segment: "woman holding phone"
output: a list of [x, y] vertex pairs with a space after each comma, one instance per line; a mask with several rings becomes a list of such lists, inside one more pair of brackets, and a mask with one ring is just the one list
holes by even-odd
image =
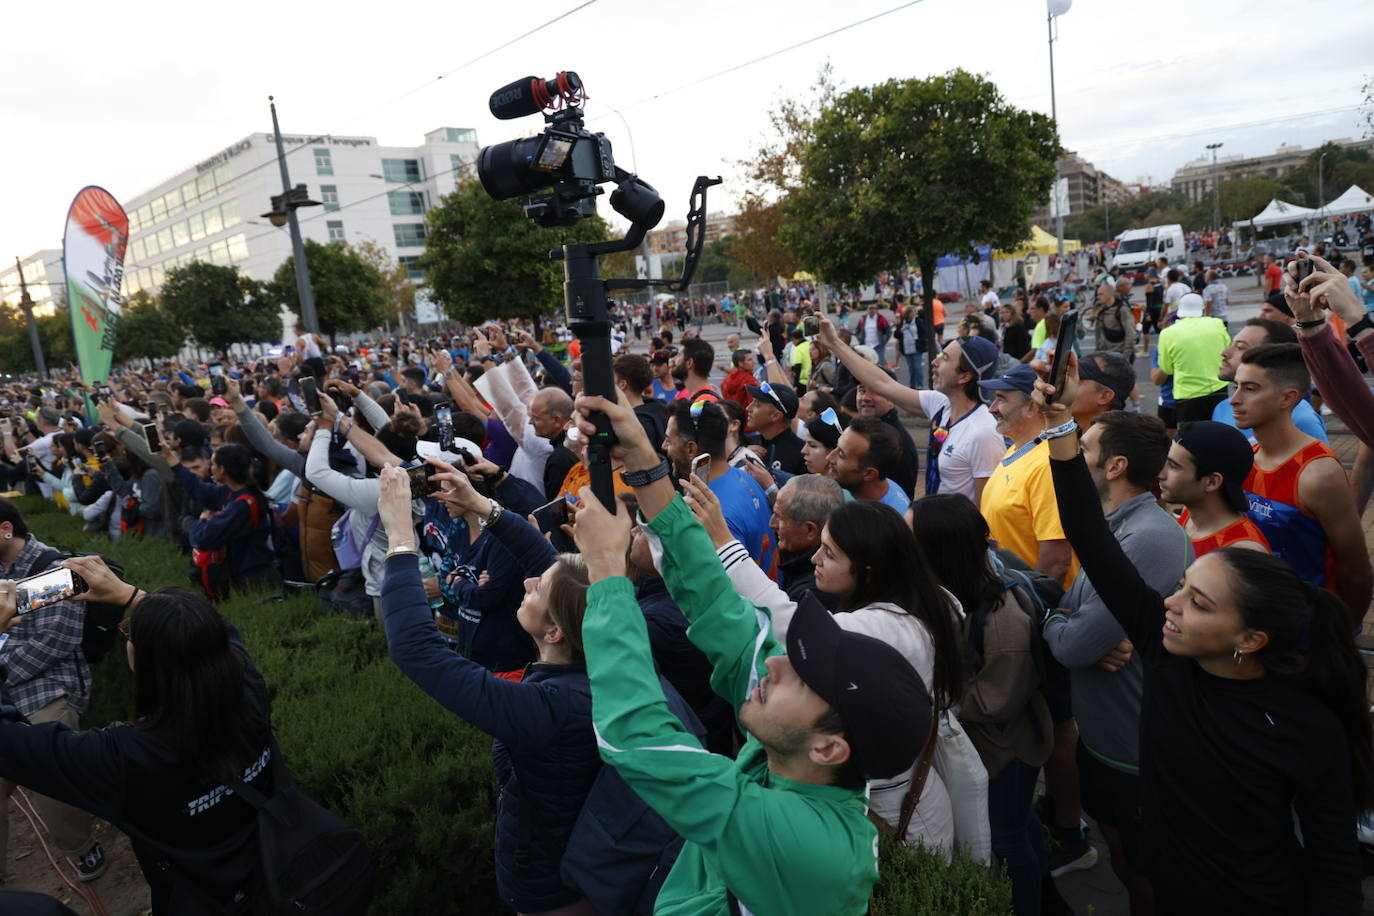
[[[236, 632], [202, 597], [175, 587], [150, 593], [118, 579], [98, 556], [66, 559], [64, 565], [82, 578], [89, 590], [73, 598], [128, 606], [130, 614], [121, 625], [133, 678], [132, 721], [80, 732], [58, 721], [30, 724], [11, 698], [12, 687], [0, 688], [0, 776], [101, 818], [128, 833], [152, 893], [154, 916], [212, 912], [210, 902], [226, 908], [241, 895], [252, 901], [260, 892], [260, 861], [255, 844], [259, 812], [230, 791], [227, 783], [238, 778], [269, 797], [276, 789], [280, 752], [271, 733], [268, 694]], [[0, 581], [0, 632], [16, 626], [14, 583]], [[370, 900], [370, 877], [362, 872], [351, 913], [364, 913]]]
[[1073, 424], [1062, 427], [1078, 385], [1076, 360], [1071, 360], [1059, 402], [1045, 401], [1054, 389], [1042, 381], [1035, 396], [1055, 434], [1049, 443], [1056, 498], [1065, 533], [1094, 587], [1145, 662], [1141, 721], [1142, 847], [1159, 914], [1356, 914], [1362, 911], [1361, 864], [1354, 826], [1361, 812], [1374, 808], [1374, 743], [1365, 694], [1365, 670], [1353, 641], [1343, 603], [1331, 593], [1303, 582], [1284, 561], [1257, 551], [1223, 547], [1193, 562], [1176, 592], [1166, 597], [1149, 588], [1109, 530]]

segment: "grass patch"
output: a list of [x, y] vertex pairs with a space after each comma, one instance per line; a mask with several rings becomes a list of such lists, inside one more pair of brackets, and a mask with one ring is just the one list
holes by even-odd
[[[288, 763], [304, 790], [364, 832], [375, 858], [378, 878], [374, 914], [507, 914], [495, 891], [492, 852], [496, 790], [490, 762], [490, 738], [459, 720], [407, 680], [387, 657], [384, 631], [376, 624], [323, 615], [313, 595], [266, 603], [256, 596], [235, 596], [217, 607], [239, 629], [272, 697], [273, 726]], [[930, 914], [985, 916], [1010, 913], [1010, 884], [963, 858], [948, 867], [941, 856], [905, 849], [883, 840], [880, 878], [871, 907], [875, 916]], [[50, 546], [105, 555], [123, 564], [128, 579], [141, 587], [186, 586], [188, 560], [166, 541], [109, 540], [102, 535], [83, 533], [81, 522], [37, 496], [17, 501], [36, 537]], [[121, 643], [95, 669], [92, 702], [82, 726], [95, 727], [127, 718], [132, 684]]]

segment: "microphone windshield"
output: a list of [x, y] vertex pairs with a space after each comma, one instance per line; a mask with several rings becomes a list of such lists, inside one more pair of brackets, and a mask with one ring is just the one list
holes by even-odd
[[[542, 94], [547, 98], [548, 93], [544, 80], [534, 76], [528, 76], [512, 82], [494, 92], [489, 99], [489, 109], [497, 119], [515, 119], [539, 112], [546, 104], [536, 98], [536, 93], [543, 89]], [[540, 90], [534, 89], [537, 84]]]

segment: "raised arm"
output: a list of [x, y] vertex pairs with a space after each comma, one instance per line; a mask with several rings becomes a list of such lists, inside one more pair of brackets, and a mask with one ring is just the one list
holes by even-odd
[[848, 344], [842, 341], [829, 318], [822, 318], [818, 336], [850, 372], [857, 383], [891, 401], [895, 404], [918, 416], [926, 416], [917, 391], [897, 382], [875, 364], [868, 361]]
[[[1314, 383], [1321, 392], [1324, 400], [1363, 444], [1374, 446], [1374, 397], [1352, 357], [1328, 323], [1297, 330], [1304, 358]], [[1289, 273], [1284, 276], [1284, 294], [1299, 321], [1308, 322], [1321, 319], [1326, 308], [1341, 316], [1349, 328], [1363, 319], [1367, 313], [1343, 275], [1331, 268], [1326, 260], [1308, 255], [1318, 268], [1304, 280], [1300, 290]], [[1356, 338], [1362, 353], [1374, 353], [1374, 329], [1365, 328]]]
[[350, 477], [332, 469], [328, 460], [331, 431], [327, 429], [316, 429], [306, 461], [306, 479], [317, 488], [349, 507], [372, 515], [376, 508], [379, 485], [376, 479]]

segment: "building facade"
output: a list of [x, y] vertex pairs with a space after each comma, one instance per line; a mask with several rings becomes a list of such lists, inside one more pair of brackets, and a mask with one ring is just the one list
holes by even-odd
[[[1058, 162], [1058, 180], [1066, 185], [1061, 198], [1066, 201], [1065, 218], [1104, 205], [1113, 205], [1126, 201], [1132, 194], [1127, 185], [1070, 151]], [[1052, 229], [1055, 223], [1055, 215], [1048, 201], [1032, 216], [1032, 222], [1046, 229]]]
[[[62, 264], [62, 249], [42, 249], [19, 261], [25, 283], [34, 306], [35, 314], [40, 317], [52, 314], [56, 303], [65, 302], [63, 285], [65, 281]], [[22, 298], [19, 268], [12, 264], [6, 266], [0, 263], [0, 299], [8, 308], [19, 309]]]
[[[687, 242], [685, 220], [675, 220], [662, 227], [651, 230], [647, 235], [650, 255], [684, 255]], [[732, 233], [734, 229], [735, 215], [708, 214], [704, 229], [704, 244], [710, 244]]]
[[[158, 289], [171, 269], [197, 260], [236, 267], [253, 279], [268, 281], [291, 252], [289, 229], [275, 227], [258, 215], [271, 209], [271, 197], [282, 192], [274, 135], [259, 132], [237, 141], [147, 191], [123, 202], [130, 217], [130, 243], [125, 266], [125, 293]], [[310, 198], [323, 205], [297, 210], [302, 236], [320, 242], [374, 242], [419, 277], [413, 265], [424, 248], [426, 211], [443, 195], [453, 192], [464, 171], [474, 168], [479, 149], [474, 129], [440, 128], [427, 133], [418, 147], [382, 147], [374, 137], [282, 135], [292, 184], [305, 184]]]
[[[1250, 157], [1237, 154], [1219, 156], [1214, 166], [1210, 157], [1201, 157], [1187, 163], [1176, 171], [1171, 181], [1171, 189], [1194, 203], [1207, 199], [1211, 195], [1214, 172], [1218, 181], [1240, 178], [1259, 177], [1278, 179], [1305, 163], [1309, 156], [1319, 148], [1306, 148], [1296, 145], [1282, 145], [1272, 154]], [[1342, 148], [1374, 152], [1374, 138], [1359, 141], [1343, 138], [1332, 142]]]

